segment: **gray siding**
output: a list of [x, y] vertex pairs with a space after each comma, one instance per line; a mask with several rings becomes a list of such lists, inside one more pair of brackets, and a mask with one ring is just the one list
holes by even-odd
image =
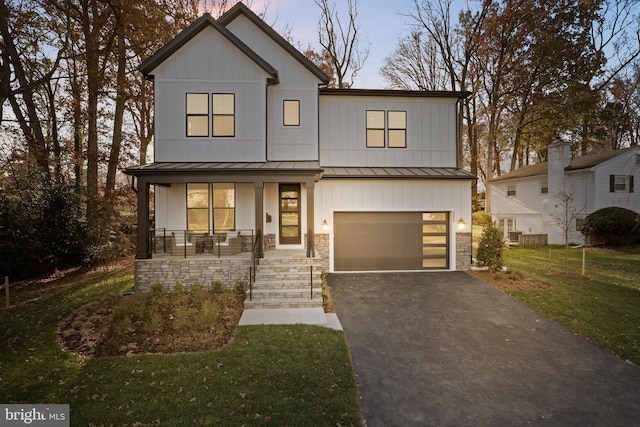
[[[320, 162], [322, 166], [393, 166], [456, 167], [457, 163], [456, 99], [429, 98], [417, 98], [362, 96], [342, 96], [320, 95]], [[407, 112], [407, 148], [366, 148], [366, 133], [365, 114], [366, 110], [398, 110]]]

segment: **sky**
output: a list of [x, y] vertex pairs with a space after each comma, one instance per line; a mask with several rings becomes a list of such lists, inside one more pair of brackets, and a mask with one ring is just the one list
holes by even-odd
[[[386, 88], [386, 83], [379, 73], [379, 69], [384, 65], [384, 59], [393, 53], [399, 39], [410, 32], [410, 18], [401, 15], [411, 13], [413, 9], [413, 0], [358, 0], [358, 21], [362, 38], [361, 46], [369, 45], [369, 56], [365, 63], [364, 67], [355, 78], [354, 88], [377, 89]], [[279, 32], [286, 28], [290, 28], [292, 37], [299, 43], [299, 47], [305, 48], [309, 45], [319, 51], [318, 34], [318, 22], [320, 15], [320, 9], [313, 0], [267, 0], [268, 5], [266, 21], [273, 25], [274, 29]], [[339, 11], [345, 11], [339, 15], [347, 18], [346, 9], [346, 0], [335, 0]], [[253, 2], [253, 9], [258, 12], [264, 8], [258, 2]]]

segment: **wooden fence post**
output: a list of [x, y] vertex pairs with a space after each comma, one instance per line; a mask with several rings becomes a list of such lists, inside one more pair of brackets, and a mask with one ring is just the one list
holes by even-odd
[[586, 247], [583, 246], [582, 255], [582, 271], [581, 273], [584, 278], [586, 271]]
[[8, 308], [10, 307], [10, 303], [9, 284], [9, 277], [7, 276], [5, 276], [5, 290], [6, 304], [6, 308]]

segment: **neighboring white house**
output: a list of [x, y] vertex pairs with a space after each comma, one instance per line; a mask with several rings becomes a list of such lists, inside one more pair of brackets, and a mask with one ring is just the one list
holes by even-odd
[[[217, 20], [206, 13], [138, 68], [154, 85], [155, 107], [154, 163], [126, 169], [136, 179], [138, 194], [138, 262], [154, 257], [152, 242], [160, 233], [186, 236], [220, 234], [235, 229], [244, 237], [251, 235], [260, 239], [259, 257], [263, 250], [306, 249], [308, 254], [323, 257], [326, 271], [451, 270], [468, 269], [471, 257], [471, 189], [476, 177], [461, 168], [458, 106], [465, 93], [343, 89], [327, 89], [328, 77], [243, 4], [239, 3]], [[150, 232], [149, 187], [154, 186], [155, 228]]]
[[491, 213], [494, 221], [504, 230], [506, 237], [509, 231], [519, 231], [525, 234], [547, 234], [549, 244], [565, 244], [565, 224], [569, 232], [569, 242], [577, 244], [584, 243], [584, 236], [579, 231], [581, 221], [588, 215], [603, 208], [612, 206], [621, 207], [640, 212], [640, 193], [635, 191], [634, 184], [640, 176], [640, 147], [633, 147], [621, 150], [588, 155], [572, 158], [569, 143], [559, 142], [548, 147], [548, 162], [523, 167], [489, 181], [488, 186]]

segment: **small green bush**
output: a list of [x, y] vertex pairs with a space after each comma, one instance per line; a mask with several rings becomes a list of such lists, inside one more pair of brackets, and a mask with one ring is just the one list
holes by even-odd
[[217, 280], [216, 280], [212, 282], [212, 289], [214, 293], [221, 293], [223, 289], [223, 284], [221, 281]]
[[583, 222], [581, 228], [582, 232], [590, 243], [601, 243], [610, 246], [626, 246], [640, 243], [640, 214], [628, 209], [617, 207], [608, 207], [599, 210], [587, 216]]
[[151, 294], [154, 299], [157, 299], [161, 297], [163, 293], [163, 288], [162, 284], [158, 283], [157, 283], [153, 285], [152, 285], [150, 290]]
[[477, 251], [477, 259], [479, 266], [486, 267], [491, 271], [496, 271], [502, 268], [503, 264], [503, 260], [502, 256], [504, 248], [504, 239], [502, 231], [494, 224], [490, 223], [484, 227]]
[[235, 291], [237, 294], [241, 294], [244, 293], [245, 289], [244, 283], [242, 281], [238, 280], [235, 284]]

